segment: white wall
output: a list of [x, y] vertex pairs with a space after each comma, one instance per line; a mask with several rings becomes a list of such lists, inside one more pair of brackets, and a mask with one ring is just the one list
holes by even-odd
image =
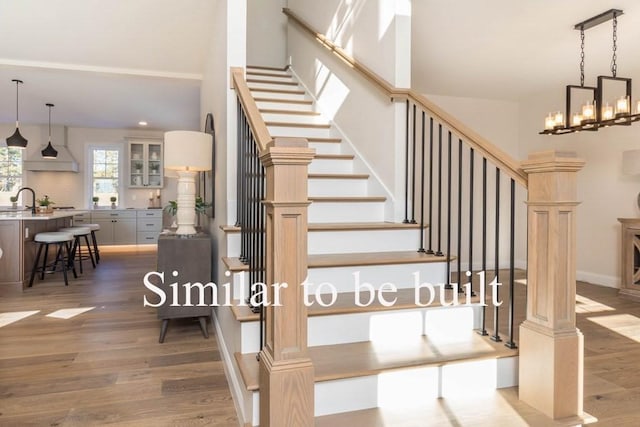
[[[114, 143], [123, 145], [123, 155], [127, 155], [126, 137], [164, 137], [161, 132], [153, 131], [118, 129], [74, 128], [68, 128], [68, 149], [79, 163], [79, 173], [67, 172], [40, 172], [24, 171], [23, 185], [33, 187], [38, 198], [46, 194], [55, 202], [56, 206], [73, 206], [77, 208], [89, 208], [91, 204], [88, 195], [89, 178], [87, 174], [86, 154], [87, 146], [91, 144]], [[35, 156], [39, 156], [48, 139], [48, 126], [20, 125], [20, 131], [28, 140], [27, 148], [23, 154], [25, 159]], [[122, 198], [119, 202], [119, 207], [144, 208], [148, 207], [148, 198], [149, 190], [128, 188], [124, 179], [122, 193]], [[168, 200], [175, 199], [175, 185], [170, 184], [176, 181], [165, 177], [165, 187], [161, 191], [162, 202], [166, 204]], [[64, 137], [64, 126], [52, 126], [52, 142], [54, 146], [63, 145]], [[0, 134], [9, 136], [16, 128], [12, 125], [1, 125]], [[126, 162], [122, 164], [126, 173]]]
[[282, 8], [286, 7], [286, 0], [247, 0], [247, 47], [246, 60], [247, 64], [276, 67], [280, 68], [285, 66], [287, 62], [286, 55], [287, 50], [286, 39], [286, 28], [287, 18], [282, 12]]
[[410, 82], [410, 73], [411, 55], [409, 50], [411, 33], [410, 0], [326, 0], [321, 2], [314, 0], [288, 0], [288, 7], [316, 30], [322, 33], [352, 56], [392, 84], [399, 87], [407, 87]]
[[621, 126], [602, 129], [597, 132], [584, 132], [560, 136], [537, 135], [543, 127], [543, 120], [548, 111], [560, 109], [564, 104], [564, 88], [560, 87], [556, 90], [534, 95], [520, 105], [520, 153], [526, 153], [551, 149], [566, 151], [574, 151], [587, 162], [584, 169], [578, 173], [578, 200], [582, 202], [577, 209], [577, 261], [578, 279], [598, 284], [619, 287], [621, 254], [620, 243], [620, 226], [616, 218], [626, 217], [637, 218], [640, 212], [636, 203], [636, 197], [640, 189], [640, 176], [627, 176], [622, 173], [622, 163], [623, 151], [640, 148], [640, 124], [635, 124], [629, 127]]

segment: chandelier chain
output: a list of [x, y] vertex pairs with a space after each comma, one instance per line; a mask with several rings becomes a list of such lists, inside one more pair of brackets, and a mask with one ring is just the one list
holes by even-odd
[[581, 87], [584, 87], [584, 66], [585, 52], [584, 54], [585, 38], [584, 29], [585, 28], [581, 27], [580, 32], [581, 43], [580, 62], [580, 83]]
[[614, 13], [613, 22], [613, 44], [612, 51], [613, 51], [611, 64], [611, 68], [612, 76], [615, 78], [617, 74], [617, 17]]

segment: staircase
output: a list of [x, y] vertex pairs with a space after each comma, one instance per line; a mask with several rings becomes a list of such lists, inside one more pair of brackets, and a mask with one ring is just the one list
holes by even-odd
[[[419, 225], [387, 222], [392, 205], [381, 184], [327, 119], [314, 109], [314, 102], [290, 72], [264, 67], [247, 67], [246, 80], [271, 137], [305, 137], [317, 153], [308, 169], [309, 219], [308, 248], [308, 345], [315, 372], [315, 413], [318, 425], [374, 425], [354, 422], [358, 415], [381, 418], [380, 411], [412, 408], [417, 411], [438, 397], [460, 396], [472, 391], [514, 386], [517, 381], [517, 352], [476, 333], [480, 326], [481, 295], [459, 294], [438, 285], [433, 293], [424, 285], [416, 296], [415, 288], [425, 283], [446, 284], [447, 262], [454, 262], [454, 257], [429, 255], [419, 252], [421, 229]], [[257, 354], [260, 349], [260, 316], [241, 303], [247, 298], [248, 267], [240, 261], [240, 228], [226, 225], [227, 253], [223, 260], [230, 273], [235, 306], [217, 308], [216, 325], [226, 366], [239, 411], [248, 425], [259, 425], [259, 386]], [[460, 305], [448, 306], [455, 298], [460, 298]]]

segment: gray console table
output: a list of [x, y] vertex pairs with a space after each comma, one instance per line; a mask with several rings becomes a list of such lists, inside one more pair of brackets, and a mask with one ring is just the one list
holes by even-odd
[[[157, 317], [162, 320], [159, 342], [163, 343], [167, 330], [169, 320], [177, 318], [198, 318], [203, 337], [208, 338], [207, 323], [211, 315], [212, 291], [211, 287], [206, 288], [204, 294], [204, 302], [207, 306], [197, 306], [200, 298], [200, 291], [198, 287], [190, 287], [191, 306], [184, 306], [186, 297], [185, 289], [182, 284], [196, 282], [204, 284], [211, 282], [211, 252], [212, 240], [209, 234], [201, 233], [187, 237], [182, 237], [175, 235], [161, 235], [158, 240], [158, 272], [164, 272], [164, 283], [161, 287], [167, 296], [165, 303], [157, 309]], [[171, 306], [173, 299], [173, 292], [169, 285], [178, 281], [178, 306]], [[172, 276], [174, 271], [178, 273], [177, 277]]]

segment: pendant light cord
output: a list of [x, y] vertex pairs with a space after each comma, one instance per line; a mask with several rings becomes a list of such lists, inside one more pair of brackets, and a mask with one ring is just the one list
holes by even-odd
[[615, 78], [617, 74], [617, 20], [617, 16], [618, 15], [614, 14], [613, 19], [613, 45], [612, 50], [613, 54], [612, 55], [611, 68], [612, 76]]
[[584, 80], [585, 76], [584, 69], [584, 63], [585, 55], [584, 51], [585, 43], [585, 38], [584, 27], [583, 25], [580, 29], [581, 48], [580, 55], [580, 83], [581, 87], [584, 87]]

